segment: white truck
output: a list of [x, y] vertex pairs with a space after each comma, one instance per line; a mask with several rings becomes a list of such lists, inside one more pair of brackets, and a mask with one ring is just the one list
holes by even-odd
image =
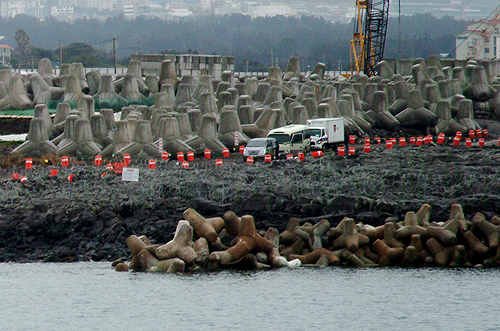
[[307, 120], [307, 125], [309, 129], [310, 136], [311, 142], [311, 149], [322, 150], [324, 151], [328, 149], [332, 148], [336, 145], [344, 142], [345, 138], [344, 127], [344, 120], [343, 116], [338, 118], [327, 118], [311, 119]]

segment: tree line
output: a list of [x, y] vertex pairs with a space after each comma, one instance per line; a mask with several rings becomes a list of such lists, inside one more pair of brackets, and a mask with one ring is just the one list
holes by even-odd
[[[244, 15], [235, 14], [224, 16], [199, 16], [171, 21], [142, 17], [130, 20], [121, 16], [111, 17], [103, 21], [90, 18], [76, 20], [71, 23], [50, 18], [40, 20], [24, 15], [0, 19], [0, 28], [5, 37], [5, 42], [16, 48], [12, 66], [27, 67], [37, 64], [40, 58], [47, 57], [55, 63], [59, 62], [61, 44], [63, 63], [82, 62], [86, 67], [113, 66], [113, 49], [112, 38], [116, 39], [116, 54], [119, 64], [127, 66], [130, 54], [180, 53], [218, 54], [236, 56], [236, 70], [262, 70], [272, 65], [284, 68], [290, 56], [299, 56], [303, 69], [311, 68], [318, 62], [326, 63], [328, 70], [338, 70], [339, 66], [347, 68], [350, 60], [350, 42], [353, 32], [353, 24], [333, 23], [320, 18], [308, 16], [296, 17], [277, 16], [253, 19]], [[428, 13], [389, 19], [385, 58], [425, 58], [432, 54], [448, 53], [451, 58], [455, 56], [455, 35], [465, 30], [468, 22], [456, 20], [451, 17], [436, 18]]]

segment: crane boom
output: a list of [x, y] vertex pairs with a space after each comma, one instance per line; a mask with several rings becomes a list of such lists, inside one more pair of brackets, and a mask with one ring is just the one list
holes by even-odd
[[356, 7], [357, 7], [353, 37], [351, 41], [351, 71], [359, 72], [362, 70], [367, 75], [372, 76], [376, 74], [376, 64], [383, 59], [388, 22], [389, 0], [356, 0]]

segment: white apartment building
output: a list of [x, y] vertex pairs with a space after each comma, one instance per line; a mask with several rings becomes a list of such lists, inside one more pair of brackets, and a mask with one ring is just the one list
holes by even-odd
[[13, 49], [11, 46], [5, 45], [0, 45], [0, 63], [4, 65], [8, 63], [9, 63]]
[[464, 60], [472, 58], [477, 59], [489, 59], [500, 58], [500, 20], [492, 20], [490, 21], [480, 21], [467, 26], [467, 31], [461, 33], [456, 36], [456, 59], [460, 60]]

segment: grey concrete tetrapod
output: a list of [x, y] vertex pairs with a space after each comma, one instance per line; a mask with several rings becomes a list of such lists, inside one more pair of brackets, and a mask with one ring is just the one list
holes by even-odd
[[[324, 87], [324, 88], [321, 95], [321, 99], [330, 98], [332, 98], [334, 101], [337, 100], [337, 96], [338, 94], [336, 88], [331, 84], [329, 84]], [[358, 85], [361, 86], [361, 84]]]
[[431, 112], [436, 113], [436, 108], [438, 101], [442, 99], [441, 98], [440, 92], [437, 84], [433, 83], [429, 84], [426, 84], [424, 92], [424, 96], [425, 102], [429, 104], [428, 105], [427, 107]]
[[149, 74], [145, 76], [144, 82], [147, 87], [151, 96], [152, 94], [153, 96], [160, 91], [159, 78], [155, 75]]
[[259, 84], [257, 77], [250, 77], [245, 80], [245, 81], [247, 92], [249, 96], [253, 99], [258, 89], [258, 82]]
[[453, 67], [452, 72], [452, 78], [456, 79], [459, 81], [462, 88], [462, 89], [466, 87], [468, 84], [468, 82], [465, 76], [463, 67], [457, 66], [458, 67]]
[[288, 123], [285, 110], [282, 103], [278, 102], [276, 102], [271, 104], [271, 107], [276, 114], [275, 128], [286, 126]]
[[309, 119], [309, 115], [307, 110], [305, 106], [300, 104], [297, 104], [293, 109], [293, 113], [292, 122], [295, 124], [301, 124], [305, 125], [308, 119]]
[[175, 101], [175, 108], [187, 102], [191, 102], [192, 101], [191, 94], [192, 93], [190, 85], [185, 83], [180, 83], [177, 88], [177, 91]]
[[77, 155], [87, 156], [88, 157], [93, 157], [101, 152], [101, 147], [95, 143], [93, 137], [89, 119], [83, 118], [76, 120], [75, 131], [75, 141], [77, 145]]
[[298, 57], [292, 56], [291, 58], [290, 56], [284, 75], [284, 80], [290, 80], [290, 79], [295, 77], [301, 79], [303, 76], [300, 69], [300, 61]]
[[57, 147], [53, 143], [49, 141], [47, 132], [44, 126], [44, 120], [41, 118], [33, 118], [30, 123], [29, 131], [26, 137], [26, 141], [13, 150], [12, 153], [19, 153], [25, 155], [39, 155], [42, 153], [56, 153]]
[[227, 82], [220, 81], [219, 83], [218, 81], [217, 87], [215, 93], [216, 98], [218, 98], [220, 97], [220, 93], [225, 92], [231, 87], [229, 83]]
[[240, 121], [240, 124], [253, 124], [254, 120], [254, 110], [252, 106], [250, 105], [241, 105], [238, 109], [238, 113]]
[[380, 62], [376, 64], [378, 75], [384, 79], [391, 79], [394, 75], [394, 71], [389, 65], [387, 61], [380, 61]]
[[410, 92], [410, 90], [406, 81], [398, 81], [395, 85], [394, 90], [395, 94], [395, 98], [394, 102], [390, 105], [389, 110], [391, 114], [396, 115], [407, 108], [407, 103], [409, 98]]
[[69, 103], [65, 102], [62, 102], [58, 104], [56, 108], [56, 112], [53, 120], [54, 134], [58, 135], [62, 133], [63, 133], [64, 129], [65, 121], [71, 109], [71, 107]]
[[220, 92], [217, 100], [217, 108], [219, 112], [225, 106], [227, 106], [234, 105], [233, 98], [232, 94], [231, 93], [227, 91]]
[[158, 132], [158, 137], [163, 139], [163, 142], [165, 147], [173, 140], [182, 138], [181, 137], [179, 125], [177, 118], [170, 116], [163, 116], [160, 120]]
[[106, 125], [107, 130], [110, 131], [114, 130], [115, 128], [115, 120], [114, 113], [113, 109], [109, 109], [105, 108], [107, 109], [101, 109], [100, 112], [104, 117]]
[[46, 58], [41, 58], [39, 61], [37, 73], [41, 76], [43, 77], [45, 76], [51, 78], [49, 79], [53, 79], [55, 76], [50, 59]]
[[257, 90], [254, 96], [254, 102], [256, 105], [260, 105], [263, 104], [267, 96], [267, 95], [271, 89], [271, 85], [268, 83], [264, 82], [260, 82], [257, 87]]
[[89, 95], [93, 95], [97, 93], [99, 88], [100, 82], [101, 80], [99, 71], [94, 69], [85, 74], [86, 80], [88, 84], [89, 88], [89, 92], [88, 93]]
[[117, 93], [116, 93], [112, 75], [108, 74], [102, 74], [100, 78], [100, 82], [98, 90], [93, 96], [96, 101], [96, 106], [99, 108], [104, 108], [119, 109], [129, 105], [129, 101], [122, 97]]
[[218, 114], [218, 110], [215, 98], [213, 94], [211, 93], [206, 92], [201, 94], [201, 98], [200, 102], [199, 107], [203, 115], [209, 113]]
[[439, 133], [443, 133], [447, 135], [454, 135], [458, 131], [462, 132], [466, 132], [467, 128], [453, 119], [451, 113], [450, 104], [448, 100], [442, 100], [438, 101], [436, 108], [436, 114], [439, 119], [437, 125], [433, 129], [433, 134], [438, 135]]
[[302, 101], [302, 103], [305, 107], [306, 109], [308, 114], [308, 118], [317, 118], [317, 103], [315, 99], [311, 98], [304, 98]]
[[388, 110], [387, 100], [387, 96], [385, 92], [381, 91], [374, 92], [374, 94], [372, 110], [367, 114], [376, 120], [376, 126], [390, 130], [398, 131], [400, 127], [400, 123], [397, 118], [392, 115]]
[[159, 92], [155, 94], [155, 100], [153, 105], [152, 108], [155, 109], [167, 108], [168, 107], [173, 108], [175, 104], [175, 99], [170, 98], [168, 93], [166, 92]]
[[141, 114], [141, 118], [142, 118], [149, 121], [150, 119], [151, 121], [152, 111], [148, 106], [144, 105], [140, 105], [138, 106], [137, 107], [137, 112]]
[[483, 66], [474, 66], [471, 73], [470, 84], [465, 88], [463, 92], [466, 97], [471, 99], [475, 101], [486, 101], [494, 97], [496, 91], [489, 83]]
[[83, 95], [78, 101], [77, 108], [82, 111], [82, 118], [90, 119], [95, 113], [95, 109], [94, 100], [92, 96], [88, 95]]
[[144, 95], [139, 91], [139, 87], [136, 78], [134, 74], [126, 74], [124, 77], [123, 81], [123, 85], [122, 89], [121, 96], [127, 100], [132, 104], [142, 104], [142, 99], [143, 101]]
[[200, 77], [199, 84], [203, 84], [207, 86], [208, 90], [207, 92], [214, 93], [213, 81], [213, 77], [209, 75], [203, 75]]
[[3, 82], [1, 80], [0, 82], [0, 100], [9, 95], [8, 94], [7, 88]]
[[150, 122], [145, 120], [139, 120], [136, 124], [136, 128], [132, 142], [126, 146], [116, 152], [119, 155], [130, 154], [140, 158], [153, 157], [160, 157], [162, 153], [158, 146], [153, 143], [153, 135], [152, 135]]
[[410, 92], [410, 97], [408, 101], [408, 108], [403, 111], [395, 116], [401, 125], [405, 127], [412, 127], [425, 128], [432, 127], [436, 125], [438, 121], [438, 116], [424, 107], [424, 101], [420, 90], [416, 89]]
[[243, 144], [245, 145], [250, 139], [247, 135], [244, 134], [241, 125], [238, 114], [234, 106], [226, 106], [221, 110], [220, 117], [220, 123], [218, 132], [217, 137], [223, 144], [229, 148], [234, 148], [238, 147], [235, 142], [236, 140], [236, 135], [238, 135], [238, 145]]
[[44, 104], [39, 104], [41, 105], [36, 105], [34, 109], [34, 118], [40, 118], [42, 119], [44, 123], [44, 127], [50, 139], [54, 137], [54, 132], [52, 120], [50, 114], [48, 107]]
[[13, 77], [13, 73], [12, 70], [8, 69], [0, 69], [0, 81], [4, 83], [6, 85], [4, 86], [9, 86], [11, 78]]
[[449, 83], [450, 87], [450, 95], [461, 94], [463, 93], [463, 89], [462, 88], [459, 80], [457, 79], [450, 79]]
[[77, 150], [77, 144], [75, 140], [75, 132], [76, 122], [80, 117], [74, 113], [73, 115], [69, 115], [66, 119], [64, 128], [63, 137], [57, 145], [57, 156], [76, 154]]
[[158, 134], [163, 140], [163, 148], [168, 151], [172, 153], [176, 153], [181, 152], [185, 153], [194, 149], [192, 147], [181, 140], [181, 137], [179, 125], [177, 118], [169, 116], [163, 116], [160, 120], [159, 130]]
[[201, 99], [201, 94], [204, 93], [210, 93], [210, 90], [206, 83], [202, 83], [201, 82], [197, 84], [193, 92], [192, 91], [192, 96], [191, 100], [197, 103], [199, 103]]
[[179, 124], [179, 128], [181, 137], [184, 140], [192, 139], [193, 135], [189, 118], [189, 115], [186, 113], [177, 113], [173, 115], [177, 120]]
[[341, 117], [341, 115], [336, 103], [333, 98], [326, 98], [321, 100], [322, 103], [327, 103], [329, 107], [331, 116], [328, 117]]
[[107, 130], [106, 119], [102, 114], [96, 113], [90, 119], [90, 124], [93, 137], [93, 140], [103, 148], [111, 144], [112, 142], [112, 138], [111, 131]]
[[365, 95], [363, 100], [365, 103], [363, 104], [365, 108], [364, 109], [365, 111], [373, 108], [373, 103], [374, 95], [375, 93], [378, 89], [377, 85], [373, 83], [367, 83], [365, 87]]
[[172, 114], [170, 114], [164, 109], [154, 109], [152, 114], [151, 121], [152, 133], [154, 137], [159, 137], [158, 132], [159, 132], [160, 122], [161, 117], [166, 116], [172, 116]]
[[456, 117], [457, 121], [461, 124], [467, 128], [467, 130], [473, 130], [480, 129], [480, 127], [475, 120], [474, 118], [473, 101], [468, 99], [464, 99], [460, 101]]
[[171, 84], [163, 84], [162, 86], [161, 84], [160, 92], [164, 92], [167, 93], [169, 100], [172, 100], [172, 108], [175, 104], [175, 90], [173, 85]]
[[187, 113], [189, 118], [189, 122], [191, 126], [191, 132], [197, 132], [202, 120], [202, 114], [201, 110], [197, 109], [190, 109]]
[[310, 79], [316, 78], [317, 76], [317, 79], [323, 80], [325, 75], [326, 70], [326, 66], [324, 63], [320, 62], [318, 62], [314, 67], [311, 72], [309, 76]]
[[268, 105], [272, 103], [277, 101], [279, 102], [283, 102], [283, 92], [281, 87], [277, 86], [272, 86], [266, 96], [263, 103], [264, 105]]
[[212, 113], [208, 113], [203, 115], [201, 125], [198, 131], [198, 135], [203, 139], [206, 146], [208, 148], [216, 155], [222, 155], [223, 149], [227, 148], [217, 137], [217, 120], [216, 116]]
[[[294, 111], [294, 107], [301, 104], [294, 99], [288, 98], [286, 98], [284, 102], [284, 107], [286, 112], [286, 116], [293, 124]], [[243, 124], [248, 124], [246, 123], [240, 122]], [[241, 115], [240, 118], [241, 120]]]
[[101, 154], [103, 157], [112, 155], [117, 153], [117, 152], [132, 142], [132, 134], [128, 120], [119, 120], [115, 122], [116, 126], [116, 130], [113, 135], [113, 142], [102, 150]]
[[83, 94], [82, 92], [82, 88], [81, 81], [79, 77], [75, 75], [69, 75], [67, 79], [66, 92], [63, 97], [64, 102], [65, 101], [71, 102], [78, 102], [81, 98]]
[[167, 84], [169, 84], [173, 86], [174, 90], [176, 90], [177, 86], [180, 82], [180, 80], [177, 76], [174, 62], [170, 60], [164, 60], [161, 64], [159, 80], [160, 80], [160, 85]]
[[9, 82], [8, 95], [0, 100], [0, 110], [25, 110], [32, 109], [34, 104], [28, 96], [25, 89], [22, 79], [21, 75], [17, 74], [12, 76]]
[[240, 82], [235, 84], [235, 88], [237, 89], [239, 96], [246, 95], [248, 95], [246, 83]]
[[60, 77], [65, 75], [68, 76], [70, 75], [70, 70], [71, 64], [69, 63], [62, 63], [59, 68], [59, 75]]
[[64, 94], [64, 89], [56, 87], [50, 87], [42, 77], [39, 74], [35, 73], [30, 76], [30, 80], [32, 89], [34, 95], [33, 100], [35, 104], [48, 104], [52, 99], [57, 100], [61, 98]]
[[77, 76], [80, 83], [82, 93], [88, 94], [89, 92], [89, 87], [85, 76], [83, 64], [78, 62], [77, 62], [70, 64], [69, 72], [68, 76]]
[[250, 124], [242, 125], [242, 129], [245, 134], [251, 138], [260, 137], [266, 137], [270, 130], [275, 128], [277, 113], [270, 108], [265, 108], [262, 112], [257, 119], [254, 124]]
[[249, 95], [240, 95], [238, 99], [238, 103], [237, 106], [238, 108], [244, 105], [252, 106], [252, 101]]
[[[437, 83], [441, 98], [449, 98], [451, 95], [451, 91], [450, 87], [449, 82], [448, 80], [441, 80], [437, 82]], [[428, 83], [427, 85], [429, 85]]]
[[[344, 113], [346, 117], [350, 118], [354, 122], [355, 122], [362, 131], [366, 131], [372, 129], [372, 124], [367, 120], [360, 116], [364, 116], [368, 117], [364, 112], [360, 112], [359, 111], [360, 115], [358, 115], [356, 110], [355, 110], [353, 98], [351, 94], [342, 94], [339, 101], [339, 109], [342, 113]], [[348, 106], [344, 103], [340, 104], [342, 100], [348, 101]], [[369, 120], [375, 124], [375, 120], [371, 118]], [[340, 107], [342, 107], [342, 110], [340, 110]]]
[[430, 81], [430, 79], [427, 73], [427, 69], [426, 68], [425, 63], [417, 63], [419, 64], [415, 64], [412, 68], [413, 79], [416, 85], [419, 86], [423, 91], [423, 86], [424, 86], [426, 82]]
[[229, 83], [229, 87], [234, 87], [236, 80], [235, 75], [234, 77], [234, 72], [230, 70], [226, 70], [222, 72], [221, 77], [221, 82], [225, 82]]
[[274, 80], [277, 82], [278, 86], [281, 86], [283, 84], [282, 77], [281, 69], [278, 67], [269, 67], [268, 70], [268, 74], [267, 79], [270, 80]]

